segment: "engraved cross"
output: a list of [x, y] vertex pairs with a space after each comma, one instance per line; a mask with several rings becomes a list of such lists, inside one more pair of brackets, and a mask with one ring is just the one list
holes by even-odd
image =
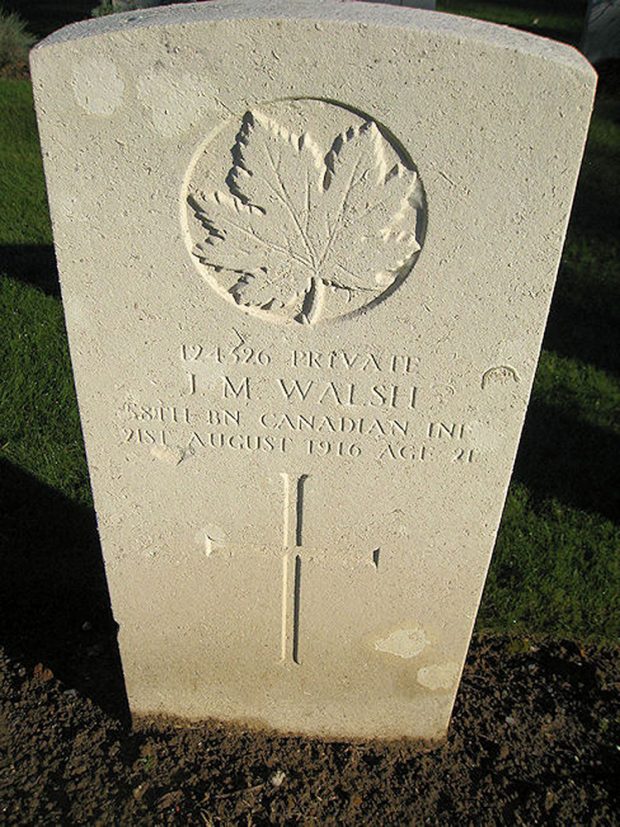
[[[281, 620], [281, 661], [301, 665], [300, 646], [300, 620], [302, 576], [303, 520], [304, 491], [309, 474], [294, 476], [282, 471], [281, 476], [283, 483], [283, 539]], [[379, 570], [380, 548], [375, 548], [372, 553], [372, 558], [375, 569]]]

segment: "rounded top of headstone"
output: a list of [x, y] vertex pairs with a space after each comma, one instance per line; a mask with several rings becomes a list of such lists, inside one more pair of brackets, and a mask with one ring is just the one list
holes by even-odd
[[116, 14], [71, 24], [53, 33], [34, 47], [31, 54], [58, 44], [88, 37], [99, 37], [128, 32], [141, 27], [199, 24], [204, 22], [239, 21], [251, 19], [300, 20], [323, 21], [328, 24], [346, 23], [390, 26], [423, 30], [440, 36], [476, 40], [493, 47], [513, 50], [564, 64], [592, 75], [596, 74], [591, 65], [578, 50], [565, 44], [505, 26], [460, 16], [387, 4], [377, 4], [347, 0], [210, 0], [206, 2], [187, 3]]

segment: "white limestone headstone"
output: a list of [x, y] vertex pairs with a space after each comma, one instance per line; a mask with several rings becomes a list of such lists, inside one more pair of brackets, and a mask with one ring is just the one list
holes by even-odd
[[578, 51], [498, 26], [433, 13], [362, 3], [227, 0], [126, 14], [71, 26], [49, 37], [32, 52], [33, 79], [71, 352], [97, 513], [130, 700], [134, 712], [227, 719], [331, 737], [441, 737], [445, 735], [498, 526], [536, 365], [591, 110], [596, 75]]

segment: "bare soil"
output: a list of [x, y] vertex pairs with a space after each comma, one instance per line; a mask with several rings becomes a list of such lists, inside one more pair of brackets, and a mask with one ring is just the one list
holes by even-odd
[[[473, 641], [447, 742], [429, 753], [410, 743], [337, 743], [245, 730], [212, 722], [188, 725], [177, 722], [139, 720], [132, 730], [84, 694], [58, 680], [44, 663], [28, 666], [0, 651], [0, 822], [9, 825], [259, 825], [268, 824], [349, 825], [475, 825], [516, 824], [609, 825], [618, 823], [619, 738], [620, 734], [619, 650], [560, 642], [535, 642], [489, 637]], [[105, 646], [92, 639], [93, 632], [86, 627], [83, 655], [91, 662], [93, 675], [106, 664]]]

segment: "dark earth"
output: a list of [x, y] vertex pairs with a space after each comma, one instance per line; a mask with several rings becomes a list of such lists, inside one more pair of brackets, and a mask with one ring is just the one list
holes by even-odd
[[[261, 825], [265, 824], [350, 825], [478, 825], [514, 824], [609, 825], [618, 823], [620, 708], [618, 649], [486, 636], [473, 641], [446, 744], [429, 751], [409, 742], [335, 743], [247, 730], [211, 722], [198, 724], [137, 720], [132, 730], [84, 694], [58, 681], [46, 663], [27, 667], [1, 650], [0, 664], [0, 822], [9, 825]], [[80, 654], [91, 663], [91, 677], [110, 664], [106, 648], [86, 622]]]

